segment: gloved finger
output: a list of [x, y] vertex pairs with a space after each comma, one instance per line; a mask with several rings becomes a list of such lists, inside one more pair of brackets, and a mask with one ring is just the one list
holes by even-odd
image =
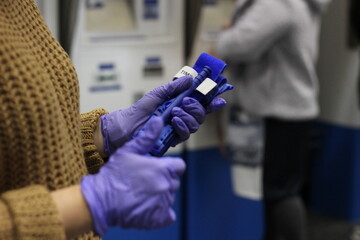
[[[152, 201], [156, 200], [156, 203], [152, 203], [150, 208], [146, 209], [145, 210], [144, 216], [141, 220], [141, 222], [140, 227], [136, 227], [137, 229], [141, 229], [150, 230], [166, 226], [174, 222], [176, 218], [176, 215], [171, 213], [170, 209], [172, 204], [171, 204], [166, 200], [170, 197], [164, 196], [166, 195], [161, 194], [151, 200]], [[138, 207], [141, 209], [141, 206]]]
[[169, 210], [169, 216], [172, 222], [176, 221], [176, 215], [175, 211], [171, 208]]
[[156, 162], [161, 164], [161, 168], [163, 172], [156, 175], [163, 175], [163, 177], [167, 180], [162, 182], [164, 183], [167, 182], [160, 188], [162, 192], [171, 193], [175, 192], [180, 186], [180, 177], [178, 176], [182, 175], [185, 170], [185, 163], [181, 158], [167, 157], [162, 157], [164, 158], [159, 158]]
[[177, 216], [169, 211], [175, 200], [175, 194], [169, 191], [168, 192], [161, 194], [151, 200], [153, 200], [157, 201], [153, 205], [154, 207], [149, 209], [148, 219], [146, 219], [147, 221], [145, 224], [147, 229], [152, 229], [160, 227], [163, 227], [175, 221], [176, 217], [174, 216]]
[[211, 103], [207, 106], [206, 111], [207, 113], [211, 113], [216, 111], [220, 109], [226, 105], [227, 103], [225, 99], [221, 98], [216, 98], [214, 99], [213, 99]]
[[152, 95], [157, 97], [162, 100], [170, 99], [176, 96], [181, 93], [187, 89], [192, 85], [193, 81], [193, 80], [192, 76], [185, 76], [177, 79], [168, 83], [168, 84], [158, 87], [152, 90], [148, 95]]
[[145, 130], [136, 137], [136, 138], [125, 144], [123, 148], [118, 149], [121, 150], [125, 148], [130, 152], [131, 152], [143, 155], [149, 152], [153, 147], [160, 135], [164, 125], [163, 120], [159, 117], [154, 117], [154, 118], [150, 120], [146, 126]]
[[176, 178], [180, 176], [184, 173], [186, 169], [186, 165], [184, 160], [182, 158], [176, 157], [167, 157], [162, 159], [167, 165], [167, 167], [170, 173], [171, 177]]
[[181, 184], [180, 179], [177, 175], [176, 178], [172, 178], [171, 181], [171, 187], [170, 189], [172, 193], [178, 190], [179, 189]]
[[172, 118], [171, 123], [171, 124], [174, 128], [174, 129], [178, 136], [179, 141], [183, 141], [187, 140], [190, 136], [190, 131], [186, 124], [184, 122], [181, 118], [175, 116], [175, 117]]
[[171, 143], [171, 147], [175, 147], [177, 145], [182, 142], [177, 136], [176, 137]]
[[151, 219], [150, 227], [147, 229], [149, 230], [167, 226], [174, 222], [176, 219], [176, 214], [172, 208], [168, 208], [166, 209], [162, 209], [161, 214], [154, 214], [154, 215], [153, 219]]
[[174, 204], [175, 200], [175, 195], [173, 191], [169, 191], [161, 195], [162, 199], [161, 207], [162, 206], [164, 208], [169, 208]]
[[[186, 112], [182, 109], [178, 107], [174, 107], [172, 110], [172, 115], [177, 117], [181, 119], [187, 127], [188, 128], [190, 133], [192, 133], [196, 132], [199, 128], [199, 124], [196, 118], [190, 113]], [[205, 110], [204, 113], [205, 115]]]
[[[179, 189], [181, 183], [179, 175], [180, 176], [182, 174], [177, 173], [176, 174], [173, 170], [171, 174], [172, 175], [168, 181], [169, 181], [170, 185], [170, 189], [171, 193], [173, 193]], [[170, 168], [169, 171], [171, 171]]]
[[183, 98], [182, 107], [184, 110], [195, 118], [199, 124], [201, 124], [205, 121], [205, 117], [206, 113], [205, 109], [198, 101], [193, 98], [187, 97]]

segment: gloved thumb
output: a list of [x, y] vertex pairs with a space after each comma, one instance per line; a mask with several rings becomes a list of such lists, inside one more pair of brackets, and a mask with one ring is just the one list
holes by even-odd
[[[177, 79], [168, 83], [167, 84], [156, 88], [147, 94], [145, 99], [148, 98], [152, 99], [156, 99], [160, 102], [157, 103], [160, 104], [165, 100], [168, 100], [175, 97], [179, 94], [186, 90], [192, 85], [193, 81], [192, 76], [185, 76]], [[149, 99], [145, 100], [149, 102]]]
[[206, 113], [211, 113], [216, 111], [220, 109], [226, 105], [227, 103], [225, 99], [217, 97], [218, 98], [213, 99], [211, 103], [206, 107]]
[[145, 130], [132, 140], [125, 144], [123, 148], [121, 148], [121, 151], [125, 149], [130, 152], [138, 154], [143, 155], [147, 154], [153, 147], [156, 142], [160, 136], [162, 130], [164, 126], [164, 125], [163, 121], [161, 117], [153, 117], [146, 125]]

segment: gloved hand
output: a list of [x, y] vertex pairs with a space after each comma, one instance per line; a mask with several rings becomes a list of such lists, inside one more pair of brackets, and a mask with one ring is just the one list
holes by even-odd
[[[104, 147], [104, 152], [109, 156], [130, 139], [133, 134], [147, 121], [149, 117], [156, 109], [159, 106], [169, 99], [173, 98], [190, 87], [192, 84], [192, 76], [186, 76], [180, 78], [165, 85], [155, 88], [130, 107], [123, 110], [119, 110], [106, 114], [101, 117], [101, 129], [103, 137]], [[214, 111], [220, 108], [226, 104], [225, 100], [221, 98], [217, 98], [212, 101], [206, 110], [197, 100], [190, 98], [184, 98], [181, 108], [175, 108], [172, 110], [173, 118], [171, 123], [179, 137], [177, 142], [183, 141], [189, 138], [190, 134], [198, 130], [200, 124], [204, 121], [206, 113]]]
[[150, 121], [148, 128], [138, 136], [111, 155], [109, 161], [101, 168], [99, 173], [95, 175], [89, 175], [83, 178], [81, 182], [81, 189], [84, 197], [89, 207], [93, 220], [95, 230], [100, 236], [104, 235], [110, 226], [119, 226], [123, 228], [151, 229], [165, 226], [175, 221], [176, 217], [175, 213], [171, 207], [174, 201], [174, 191], [179, 188], [180, 184], [179, 176], [185, 171], [185, 162], [180, 158], [166, 157], [158, 158], [144, 155], [150, 151], [160, 134], [163, 126], [161, 118], [157, 117]]
[[195, 132], [199, 129], [199, 125], [205, 121], [205, 115], [220, 109], [221, 108], [226, 105], [226, 101], [221, 98], [216, 98], [208, 105], [206, 109], [200, 104], [197, 100], [190, 97], [184, 97], [181, 108], [179, 107], [174, 107], [172, 111], [173, 119], [172, 117], [171, 123], [175, 130], [178, 135], [178, 137], [172, 145], [173, 147], [189, 138], [190, 134]]

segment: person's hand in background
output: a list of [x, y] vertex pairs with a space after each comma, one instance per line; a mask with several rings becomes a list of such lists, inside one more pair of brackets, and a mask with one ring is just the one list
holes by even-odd
[[230, 21], [225, 21], [222, 25], [221, 30], [226, 30], [230, 28], [231, 26], [231, 21], [229, 20]]

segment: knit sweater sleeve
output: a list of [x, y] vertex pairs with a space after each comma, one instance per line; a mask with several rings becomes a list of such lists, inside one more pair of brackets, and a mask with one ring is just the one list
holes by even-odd
[[104, 161], [97, 150], [94, 141], [94, 133], [98, 122], [100, 117], [101, 116], [107, 113], [104, 109], [97, 109], [90, 112], [81, 114], [81, 128], [82, 144], [85, 158], [89, 173], [94, 173], [98, 172], [99, 168], [104, 164]]
[[48, 190], [44, 187], [36, 185], [3, 193], [0, 198], [0, 239], [4, 240], [23, 239], [31, 239], [46, 240], [50, 239], [55, 240], [62, 240], [66, 239], [64, 230], [55, 205]]

